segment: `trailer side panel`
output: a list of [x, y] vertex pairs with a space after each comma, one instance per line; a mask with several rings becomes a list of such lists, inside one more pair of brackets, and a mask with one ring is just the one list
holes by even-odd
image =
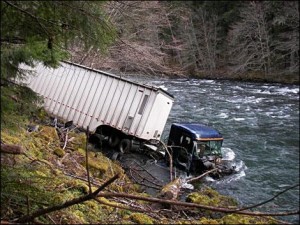
[[167, 93], [158, 88], [142, 85], [116, 76], [105, 72], [96, 70], [76, 64], [67, 62], [61, 62], [61, 66], [55, 69], [46, 67], [39, 63], [33, 68], [23, 65], [22, 67], [26, 69], [30, 69], [35, 72], [35, 76], [29, 75], [27, 81], [27, 85], [36, 92], [44, 97], [44, 107], [49, 113], [66, 121], [73, 121], [74, 124], [85, 129], [89, 128], [90, 132], [94, 132], [98, 126], [107, 125], [119, 130], [128, 135], [135, 136], [142, 139], [158, 139], [163, 130], [173, 102], [173, 97]]

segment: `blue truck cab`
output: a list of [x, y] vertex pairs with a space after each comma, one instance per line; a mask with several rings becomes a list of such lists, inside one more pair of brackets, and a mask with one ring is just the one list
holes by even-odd
[[[224, 165], [222, 163], [222, 153], [221, 149], [223, 142], [223, 137], [221, 133], [213, 128], [202, 124], [188, 123], [173, 123], [171, 126], [170, 132], [168, 140], [168, 145], [170, 152], [172, 156], [173, 165], [180, 169], [185, 171], [189, 174], [200, 174], [212, 169], [217, 168], [219, 169], [213, 174], [218, 175], [218, 176], [223, 173], [231, 173], [234, 168], [224, 168]], [[169, 158], [166, 153], [165, 158], [169, 164]]]

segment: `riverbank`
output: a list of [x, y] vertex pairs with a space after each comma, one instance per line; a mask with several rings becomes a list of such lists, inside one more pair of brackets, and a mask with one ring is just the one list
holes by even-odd
[[[165, 73], [162, 71], [158, 71], [150, 73], [146, 76], [160, 76], [172, 78], [185, 78], [199, 79], [222, 80], [248, 82], [277, 84], [296, 85], [300, 85], [300, 77], [298, 73], [294, 73], [268, 74], [267, 75], [262, 72], [256, 71], [252, 71], [245, 73], [236, 73], [230, 72], [226, 70], [216, 70], [212, 72], [204, 71], [205, 72], [199, 71], [195, 71], [189, 72], [187, 71], [179, 73], [174, 72], [170, 73]], [[133, 74], [137, 76], [141, 75], [140, 71], [133, 70], [131, 71], [122, 72], [116, 69], [116, 70], [109, 69], [111, 71], [116, 75], [120, 74], [124, 74], [129, 76]], [[108, 68], [101, 68], [101, 64], [98, 68], [96, 64], [97, 69], [105, 71], [109, 71], [108, 70]]]
[[282, 74], [274, 75], [276, 74], [265, 75], [264, 73], [256, 72], [249, 72], [244, 74], [240, 74], [216, 72], [216, 73], [211, 75], [199, 73], [191, 77], [194, 77], [192, 78], [204, 79], [223, 80], [238, 81], [247, 82], [268, 83], [293, 84], [299, 85], [299, 74]]

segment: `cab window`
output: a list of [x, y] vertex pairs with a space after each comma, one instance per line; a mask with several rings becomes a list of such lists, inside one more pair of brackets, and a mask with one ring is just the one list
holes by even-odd
[[221, 151], [222, 141], [200, 141], [202, 142], [197, 142], [197, 147], [196, 154], [200, 157], [202, 157], [206, 155], [221, 155]]

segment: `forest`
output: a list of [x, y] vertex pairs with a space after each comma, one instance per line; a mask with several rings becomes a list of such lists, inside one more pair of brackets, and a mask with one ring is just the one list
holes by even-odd
[[6, 69], [15, 68], [18, 62], [28, 62], [33, 59], [38, 59], [43, 61], [47, 64], [54, 60], [65, 59], [98, 69], [120, 73], [131, 73], [161, 76], [171, 76], [222, 79], [232, 79], [289, 83], [299, 83], [299, 6], [298, 1], [109, 1], [81, 2], [48, 1], [34, 2], [2, 1], [1, 6], [1, 36], [2, 70], [5, 75]]
[[127, 73], [134, 72], [155, 75], [161, 74], [191, 77], [223, 79], [221, 78], [261, 81], [297, 82], [299, 70], [299, 7], [297, 1], [127, 1], [109, 1], [104, 9], [117, 32], [117, 41], [110, 47], [106, 56], [99, 56], [96, 49], [92, 47], [88, 51], [74, 52], [73, 60], [96, 68], [119, 71]]

